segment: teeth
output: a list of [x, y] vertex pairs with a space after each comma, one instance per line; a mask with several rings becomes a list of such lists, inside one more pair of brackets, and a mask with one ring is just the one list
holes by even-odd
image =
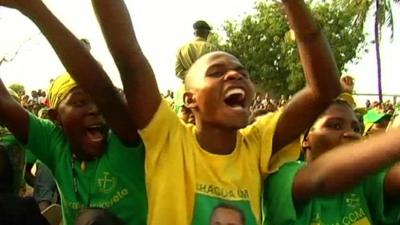
[[241, 110], [244, 108], [242, 106], [238, 105], [234, 106], [233, 106], [230, 108], [237, 110]]
[[226, 94], [225, 93], [225, 98], [226, 98], [230, 96], [235, 94], [239, 94], [244, 96], [245, 95], [245, 91], [243, 89], [239, 88], [236, 88], [228, 90]]
[[103, 133], [101, 131], [97, 130], [90, 130], [92, 131], [87, 131], [86, 134], [89, 139], [93, 142], [98, 142], [103, 140], [104, 138]]
[[103, 140], [104, 139], [103, 130], [103, 126], [99, 125], [94, 125], [87, 127], [87, 131], [86, 134], [90, 141], [95, 142], [99, 142]]

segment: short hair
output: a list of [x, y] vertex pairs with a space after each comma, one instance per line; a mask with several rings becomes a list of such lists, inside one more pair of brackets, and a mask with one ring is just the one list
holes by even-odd
[[196, 21], [193, 25], [193, 29], [197, 30], [200, 29], [210, 30], [212, 29], [210, 25], [206, 22], [203, 20], [200, 20]]
[[187, 72], [185, 77], [184, 82], [185, 89], [186, 91], [192, 89], [193, 87], [193, 79], [197, 76], [199, 65], [205, 56], [206, 55], [210, 54], [211, 53], [206, 53], [198, 58], [190, 67]]
[[205, 54], [201, 56], [191, 65], [186, 74], [184, 82], [185, 88], [186, 90], [190, 90], [193, 86], [193, 81], [194, 77], [198, 76], [198, 71], [201, 67], [205, 60], [209, 60], [209, 58], [215, 55], [222, 54], [229, 56], [227, 55], [229, 55], [233, 57], [237, 58], [237, 57], [228, 52], [219, 50], [215, 51], [212, 51]]
[[223, 203], [221, 203], [219, 204], [213, 208], [210, 218], [210, 222], [211, 221], [213, 216], [214, 216], [216, 210], [219, 209], [229, 209], [234, 211], [238, 213], [239, 213], [242, 224], [246, 224], [245, 214], [244, 213], [240, 208], [235, 206], [231, 204]]

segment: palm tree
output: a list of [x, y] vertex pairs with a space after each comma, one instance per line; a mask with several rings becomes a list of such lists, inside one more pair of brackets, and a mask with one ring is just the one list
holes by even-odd
[[375, 19], [374, 30], [375, 44], [377, 64], [378, 86], [379, 102], [383, 102], [382, 96], [381, 69], [380, 43], [382, 30], [382, 27], [386, 26], [391, 29], [391, 35], [390, 39], [393, 40], [394, 32], [394, 21], [392, 9], [391, 5], [391, 1], [399, 4], [400, 0], [375, 0]]
[[379, 101], [383, 102], [382, 96], [381, 65], [380, 44], [382, 33], [382, 28], [386, 27], [391, 30], [391, 35], [390, 39], [393, 40], [394, 32], [394, 21], [392, 9], [392, 3], [396, 3], [396, 4], [400, 3], [400, 0], [352, 0], [351, 3], [352, 4], [359, 9], [359, 19], [365, 19], [368, 11], [373, 7], [374, 12], [374, 40], [376, 53], [377, 67], [378, 85], [378, 89]]

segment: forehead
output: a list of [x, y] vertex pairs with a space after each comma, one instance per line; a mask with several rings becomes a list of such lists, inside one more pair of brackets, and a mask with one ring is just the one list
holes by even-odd
[[209, 67], [214, 65], [223, 64], [227, 65], [231, 64], [243, 66], [241, 62], [234, 56], [228, 53], [224, 52], [213, 52], [206, 55], [205, 54], [203, 58], [201, 58], [205, 66]]
[[79, 87], [74, 87], [74, 88], [70, 90], [66, 96], [65, 100], [66, 99], [68, 99], [75, 96], [86, 95], [88, 94]]
[[79, 86], [75, 87], [69, 91], [66, 95], [61, 101], [59, 105], [64, 104], [70, 100], [75, 98], [77, 97], [84, 96], [88, 96], [88, 94], [80, 88], [78, 87]]
[[329, 115], [327, 116], [334, 114], [346, 115], [352, 117], [356, 117], [355, 114], [355, 113], [349, 106], [344, 103], [332, 103], [325, 112], [324, 115]]
[[185, 82], [188, 87], [196, 86], [206, 75], [208, 70], [215, 68], [227, 68], [231, 69], [244, 68], [241, 62], [234, 56], [226, 52], [220, 51], [208, 53], [201, 57], [197, 60], [195, 62], [191, 67], [188, 72]]
[[358, 121], [356, 116], [354, 112], [349, 106], [342, 104], [333, 104], [328, 107], [328, 108], [319, 118], [314, 125], [315, 126], [322, 123], [328, 119], [333, 118], [338, 118], [345, 119], [345, 120], [353, 122], [354, 121]]
[[228, 208], [224, 208], [220, 207], [221, 208], [216, 209], [214, 213], [214, 216], [218, 218], [219, 217], [224, 217], [228, 216], [232, 217], [236, 217], [240, 218], [240, 213], [237, 211], [233, 209]]
[[212, 52], [204, 55], [197, 60], [193, 65], [192, 72], [203, 72], [211, 67], [216, 66], [226, 66], [233, 67], [231, 66], [238, 67], [243, 67], [243, 66], [239, 60], [234, 56], [228, 53], [220, 51], [216, 52]]

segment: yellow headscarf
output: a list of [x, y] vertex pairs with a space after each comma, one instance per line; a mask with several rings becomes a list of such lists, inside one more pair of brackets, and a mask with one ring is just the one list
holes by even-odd
[[20, 102], [20, 99], [18, 95], [13, 89], [9, 88], [8, 87], [8, 91], [11, 97], [18, 102]]
[[50, 108], [57, 108], [60, 103], [68, 94], [71, 90], [77, 86], [77, 84], [68, 73], [66, 73], [59, 76], [52, 82], [48, 91], [48, 96], [49, 104]]
[[341, 93], [338, 97], [338, 99], [346, 102], [354, 109], [356, 106], [355, 100], [354, 99], [352, 95], [352, 94], [345, 92]]

